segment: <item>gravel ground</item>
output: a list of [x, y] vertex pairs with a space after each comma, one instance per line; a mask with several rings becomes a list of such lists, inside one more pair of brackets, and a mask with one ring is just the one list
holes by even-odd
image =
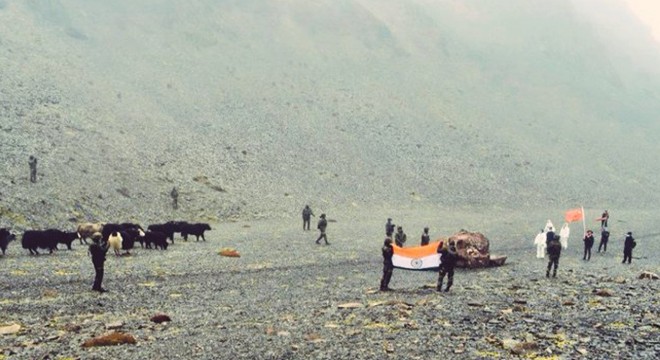
[[[605, 254], [594, 253], [591, 262], [581, 261], [581, 250], [574, 235], [561, 259], [558, 278], [549, 280], [544, 277], [545, 261], [534, 258], [533, 230], [545, 222], [544, 214], [488, 210], [488, 216], [468, 210], [452, 211], [417, 209], [390, 214], [409, 234], [409, 241], [416, 242], [423, 226], [430, 225], [434, 236], [446, 235], [463, 228], [484, 232], [491, 240], [492, 253], [506, 253], [509, 257], [505, 267], [483, 270], [458, 270], [451, 293], [437, 294], [432, 288], [437, 273], [395, 271], [391, 286], [397, 290], [391, 293], [376, 292], [381, 272], [381, 234], [387, 214], [377, 210], [363, 221], [355, 210], [329, 215], [329, 246], [313, 244], [317, 232], [304, 232], [296, 220], [242, 221], [214, 224], [206, 242], [177, 241], [166, 251], [136, 249], [129, 257], [108, 256], [104, 285], [110, 292], [100, 295], [89, 290], [94, 274], [84, 246], [76, 245], [73, 251], [60, 250], [52, 255], [28, 256], [18, 243], [11, 243], [8, 254], [0, 259], [0, 326], [16, 323], [22, 327], [18, 333], [0, 336], [0, 359], [106, 359], [243, 358], [256, 359], [315, 358], [434, 358], [442, 355], [457, 358], [507, 358], [511, 356], [573, 358], [656, 358], [660, 347], [657, 341], [659, 325], [658, 281], [636, 279], [642, 271], [660, 272], [657, 259], [649, 255], [660, 250], [646, 219], [652, 219], [651, 214], [613, 211], [611, 249]], [[109, 331], [108, 326], [134, 335], [138, 344], [86, 349], [80, 346], [85, 340]], [[622, 232], [634, 230], [639, 243], [632, 265], [621, 265]], [[242, 253], [240, 258], [225, 258], [216, 254], [221, 247], [234, 247]], [[168, 314], [173, 321], [156, 325], [148, 320], [156, 313]], [[607, 289], [611, 296], [597, 296], [596, 289]], [[578, 224], [573, 226], [574, 234], [580, 231]]]

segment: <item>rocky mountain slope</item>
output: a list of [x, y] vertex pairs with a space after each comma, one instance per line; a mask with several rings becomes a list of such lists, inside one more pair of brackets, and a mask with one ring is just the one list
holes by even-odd
[[[649, 35], [632, 30], [635, 46], [622, 47], [626, 41], [608, 42], [601, 23], [589, 21], [571, 1], [455, 2], [349, 0], [305, 2], [228, 1], [90, 2], [79, 0], [1, 0], [0, 5], [0, 201], [0, 225], [18, 228], [60, 226], [70, 221], [107, 219], [149, 221], [165, 218], [219, 220], [234, 217], [256, 218], [296, 216], [306, 202], [319, 211], [426, 205], [457, 207], [537, 208], [541, 206], [655, 207], [660, 193], [658, 154], [660, 79], [657, 71], [634, 60], [643, 55], [646, 64], [659, 54]], [[29, 184], [27, 158], [32, 153], [39, 158], [39, 183]], [[602, 5], [620, 16], [620, 25], [633, 23], [616, 1]], [[169, 190], [179, 187], [181, 208], [175, 212], [169, 206]]]

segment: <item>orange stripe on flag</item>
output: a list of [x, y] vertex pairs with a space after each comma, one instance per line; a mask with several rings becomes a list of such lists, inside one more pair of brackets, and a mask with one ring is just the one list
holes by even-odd
[[573, 222], [583, 220], [584, 215], [581, 208], [576, 208], [578, 209], [573, 209], [566, 211], [565, 216], [566, 223], [567, 222]]
[[435, 254], [437, 254], [437, 248], [440, 242], [441, 241], [437, 241], [424, 246], [410, 247], [406, 247], [402, 248], [397, 246], [393, 244], [394, 255], [395, 254], [411, 258], [419, 258]]

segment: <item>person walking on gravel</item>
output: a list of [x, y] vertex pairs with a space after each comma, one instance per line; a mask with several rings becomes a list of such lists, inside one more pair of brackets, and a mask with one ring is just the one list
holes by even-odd
[[102, 241], [102, 236], [98, 233], [92, 237], [93, 243], [89, 247], [89, 252], [91, 256], [93, 265], [95, 270], [95, 278], [92, 290], [97, 291], [102, 293], [107, 291], [102, 287], [102, 283], [104, 272], [104, 263], [106, 259], [106, 254], [109, 248], [108, 244]]
[[173, 203], [172, 201], [172, 205], [173, 209], [178, 209], [178, 200], [179, 194], [176, 187], [173, 187], [173, 188], [170, 193]]
[[623, 249], [624, 257], [622, 263], [628, 262], [628, 264], [630, 264], [632, 259], [632, 254], [633, 250], [636, 246], [636, 244], [635, 240], [632, 235], [632, 232], [628, 232], [624, 241], [624, 251]]
[[593, 231], [591, 230], [587, 230], [587, 232], [583, 240], [584, 244], [584, 251], [583, 260], [590, 260], [591, 254], [591, 250], [594, 244], [595, 238], [594, 240]]
[[608, 228], [604, 228], [601, 233], [601, 237], [599, 246], [598, 251], [599, 252], [601, 252], [601, 247], [603, 250], [603, 252], [606, 252], [608, 240], [609, 240], [610, 232], [606, 229]]
[[303, 226], [303, 230], [310, 230], [310, 227], [311, 217], [314, 216], [313, 212], [309, 206], [310, 205], [306, 205], [302, 211]]
[[320, 234], [316, 241], [316, 244], [320, 244], [320, 240], [322, 239], [324, 240], [326, 245], [330, 245], [327, 239], [326, 231], [327, 225], [326, 215], [325, 214], [321, 214], [317, 225], [317, 228], [320, 232]]
[[537, 253], [536, 257], [541, 259], [545, 257], [546, 247], [547, 246], [546, 239], [546, 234], [542, 228], [540, 232], [535, 238], [534, 243], [537, 247]]
[[562, 246], [560, 240], [560, 236], [555, 235], [552, 241], [548, 242], [547, 251], [549, 257], [549, 261], [547, 267], [546, 273], [546, 277], [550, 276], [551, 267], [554, 267], [552, 276], [555, 277], [557, 272], [559, 259], [561, 254]]
[[453, 283], [454, 271], [458, 257], [455, 246], [455, 242], [450, 241], [448, 246], [442, 242], [439, 245], [437, 251], [440, 255], [440, 261], [439, 272], [436, 291], [441, 292], [442, 290], [443, 281], [446, 274], [448, 279], [445, 292], [448, 292], [451, 287]]
[[37, 173], [37, 159], [34, 155], [30, 155], [28, 163], [29, 164], [30, 172], [30, 180], [32, 183], [36, 183], [37, 179], [36, 177]]
[[392, 259], [393, 255], [392, 239], [390, 237], [386, 237], [382, 248], [383, 264], [383, 273], [380, 284], [380, 291], [391, 291], [389, 285], [392, 275], [394, 267]]

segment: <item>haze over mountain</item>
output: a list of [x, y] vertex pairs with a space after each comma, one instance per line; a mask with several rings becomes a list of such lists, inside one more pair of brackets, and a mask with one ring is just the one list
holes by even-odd
[[[0, 225], [21, 226], [65, 221], [134, 218], [142, 221], [174, 217], [209, 219], [296, 215], [305, 202], [320, 210], [358, 208], [432, 206], [521, 208], [591, 206], [598, 208], [656, 208], [659, 196], [660, 77], [658, 44], [621, 1], [602, 2], [596, 11], [588, 0], [434, 1], [421, 0], [219, 1], [164, 1], [0, 0], [0, 148], [2, 155]], [[40, 182], [28, 184], [27, 158], [31, 153], [39, 157]], [[180, 211], [172, 214], [167, 193], [176, 185], [182, 195]]]

